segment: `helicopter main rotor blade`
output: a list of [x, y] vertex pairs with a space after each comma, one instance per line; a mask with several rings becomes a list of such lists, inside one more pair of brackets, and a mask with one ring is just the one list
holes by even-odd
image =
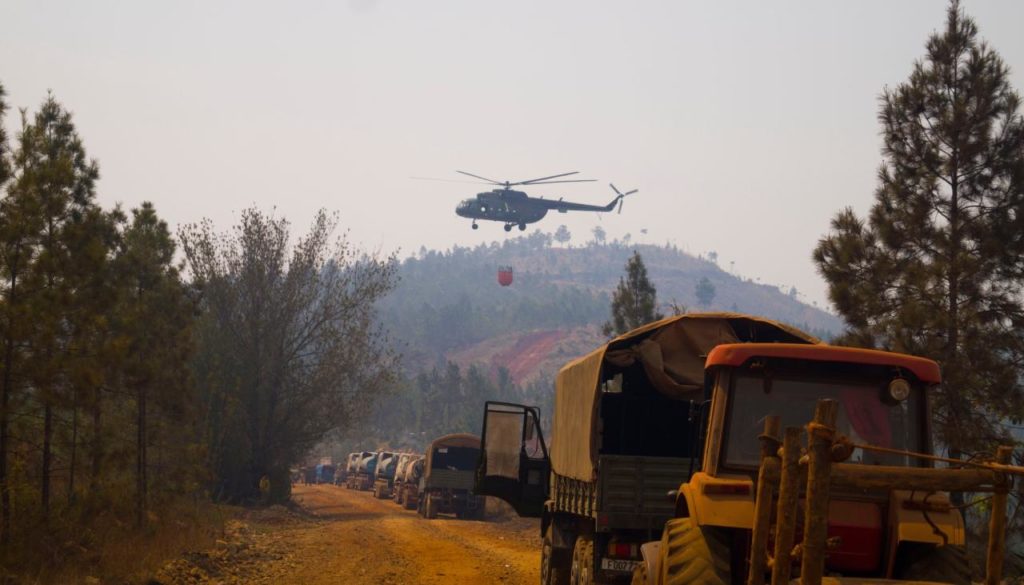
[[480, 181], [459, 180], [453, 179], [445, 179], [441, 178], [425, 177], [412, 176], [408, 179], [417, 180], [422, 180], [444, 182], [454, 183], [471, 184], [491, 184]]
[[[591, 182], [598, 181], [595, 179], [576, 179], [574, 180], [563, 180], [551, 181], [537, 182], [526, 183], [524, 184], [532, 186], [535, 185], [542, 185], [564, 183]], [[519, 185], [525, 183], [513, 183], [510, 185]]]
[[551, 176], [528, 180], [517, 182], [512, 184], [519, 185], [523, 185], [534, 184], [539, 182], [562, 177], [578, 174], [578, 171], [574, 171], [572, 172], [564, 173]]
[[483, 180], [495, 185], [506, 185], [506, 183], [497, 181], [477, 175], [463, 171], [459, 170], [455, 172], [465, 175], [478, 179]]

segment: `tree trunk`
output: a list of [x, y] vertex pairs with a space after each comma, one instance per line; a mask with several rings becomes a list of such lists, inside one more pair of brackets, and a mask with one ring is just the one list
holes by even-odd
[[73, 392], [72, 415], [72, 429], [70, 446], [69, 463], [68, 493], [67, 497], [69, 506], [75, 502], [75, 481], [77, 461], [77, 449], [78, 427], [79, 412], [78, 405], [78, 392]]
[[144, 524], [147, 490], [146, 465], [146, 392], [141, 385], [137, 393], [137, 483], [136, 506], [136, 525], [141, 528]]
[[95, 496], [98, 490], [102, 462], [101, 415], [102, 411], [101, 404], [101, 389], [97, 387], [95, 393], [94, 400], [92, 406], [92, 432], [93, 434], [91, 444], [91, 464], [89, 486], [89, 492], [90, 496]]
[[14, 308], [17, 302], [17, 284], [20, 247], [16, 246], [14, 259], [11, 263], [11, 273], [8, 284], [9, 297], [7, 301], [7, 316], [3, 370], [3, 387], [0, 393], [0, 545], [5, 546], [10, 541], [11, 519], [11, 510], [8, 471], [9, 433], [8, 425], [9, 421], [9, 407], [13, 377], [12, 373], [14, 365], [14, 336], [13, 332], [14, 320]]
[[42, 514], [44, 524], [48, 523], [50, 512], [50, 498], [52, 455], [53, 417], [52, 406], [47, 400], [44, 405], [44, 424], [42, 452], [41, 502]]

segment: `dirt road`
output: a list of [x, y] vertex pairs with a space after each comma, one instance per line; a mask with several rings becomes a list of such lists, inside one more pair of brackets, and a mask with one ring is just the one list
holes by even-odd
[[256, 513], [240, 519], [217, 552], [199, 553], [163, 576], [160, 582], [181, 583], [216, 582], [220, 583], [371, 584], [455, 584], [459, 585], [500, 583], [533, 585], [539, 581], [539, 542], [537, 522], [515, 518], [498, 522], [463, 521], [444, 517], [428, 521], [388, 500], [375, 500], [371, 493], [353, 491], [332, 485], [296, 486], [292, 496], [304, 513], [298, 514], [284, 511]]

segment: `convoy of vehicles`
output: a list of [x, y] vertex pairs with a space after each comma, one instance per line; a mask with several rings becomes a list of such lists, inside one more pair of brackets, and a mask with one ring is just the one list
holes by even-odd
[[[535, 407], [490, 401], [486, 406], [476, 493], [505, 499], [522, 515], [542, 518], [542, 584], [632, 582], [636, 584], [762, 585], [769, 571], [784, 572], [777, 584], [799, 575], [805, 584], [820, 583], [821, 575], [969, 582], [962, 517], [941, 492], [967, 483], [917, 483], [905, 479], [933, 472], [948, 478], [953, 471], [926, 468], [928, 461], [906, 453], [930, 453], [928, 388], [939, 381], [938, 366], [929, 360], [899, 354], [828, 346], [791, 327], [748, 316], [722, 313], [684, 315], [661, 320], [620, 336], [593, 352], [564, 366], [556, 381], [553, 443], [549, 451], [540, 429], [540, 413]], [[777, 452], [778, 443], [763, 438], [786, 425], [792, 451], [799, 454], [799, 432], [810, 419], [819, 399], [834, 400], [836, 415], [831, 433], [845, 437], [826, 449], [826, 457], [841, 458], [831, 479], [815, 485], [835, 486], [830, 498], [804, 498], [818, 502], [820, 513], [797, 513], [799, 457], [794, 458], [785, 510], [772, 519], [773, 500], [763, 498], [756, 516], [757, 482], [763, 455]], [[773, 563], [767, 561], [771, 522], [779, 529]], [[799, 530], [810, 532], [792, 557], [793, 534]], [[786, 484], [778, 462], [765, 479]], [[993, 488], [991, 471], [971, 489]], [[822, 564], [817, 571], [793, 565], [810, 559]]]
[[537, 407], [503, 402], [486, 402], [481, 437], [457, 433], [435, 439], [423, 455], [380, 452], [353, 453], [344, 469], [347, 487], [369, 489], [429, 519], [448, 513], [460, 518], [482, 518], [485, 496], [501, 497], [522, 516], [541, 518], [541, 585], [625, 583], [636, 585], [784, 585], [794, 577], [806, 585], [821, 585], [824, 575], [857, 579], [970, 583], [963, 516], [947, 494], [951, 491], [993, 492], [986, 583], [999, 582], [1005, 538], [1006, 496], [1012, 475], [1024, 475], [1024, 469], [1008, 465], [1010, 448], [1001, 448], [995, 462], [966, 462], [967, 469], [934, 468], [928, 392], [940, 382], [939, 365], [930, 360], [896, 353], [831, 346], [787, 325], [736, 313], [694, 313], [660, 320], [625, 334], [561, 368], [556, 380], [552, 443], [548, 448]]

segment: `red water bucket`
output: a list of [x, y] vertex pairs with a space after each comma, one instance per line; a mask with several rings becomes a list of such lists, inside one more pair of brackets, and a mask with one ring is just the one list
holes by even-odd
[[508, 286], [512, 284], [513, 280], [513, 270], [511, 266], [503, 266], [498, 268], [498, 281], [501, 286]]

